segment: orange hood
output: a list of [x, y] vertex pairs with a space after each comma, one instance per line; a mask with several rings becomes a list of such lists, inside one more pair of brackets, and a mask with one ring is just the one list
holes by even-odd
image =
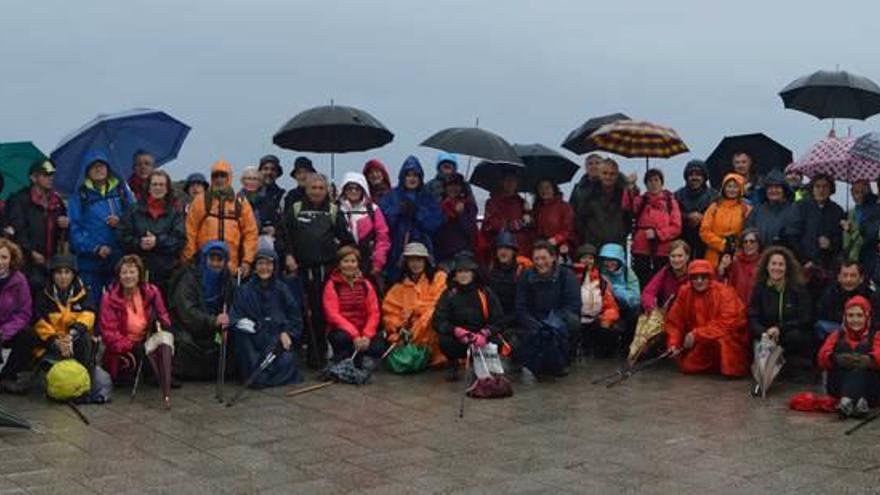
[[722, 185], [722, 198], [723, 196], [723, 190], [725, 185], [731, 180], [735, 181], [739, 188], [738, 200], [744, 196], [745, 190], [745, 179], [740, 175], [736, 173], [728, 173], [724, 178]]
[[212, 165], [211, 170], [212, 175], [217, 172], [225, 172], [227, 175], [227, 180], [226, 187], [231, 187], [233, 183], [233, 175], [232, 166], [228, 162], [223, 159], [220, 159]]

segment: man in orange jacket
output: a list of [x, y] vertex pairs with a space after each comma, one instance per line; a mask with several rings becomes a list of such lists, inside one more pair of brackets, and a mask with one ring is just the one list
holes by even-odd
[[732, 288], [714, 280], [714, 269], [707, 260], [694, 260], [687, 269], [690, 282], [680, 289], [665, 318], [664, 326], [667, 337], [667, 350], [678, 354], [679, 369], [685, 373], [719, 372], [723, 375], [732, 377], [745, 376], [748, 371], [749, 359], [746, 309]]

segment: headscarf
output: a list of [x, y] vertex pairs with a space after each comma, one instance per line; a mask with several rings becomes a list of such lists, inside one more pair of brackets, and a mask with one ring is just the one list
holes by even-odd
[[[843, 320], [845, 331], [853, 338], [860, 340], [870, 328], [871, 316], [871, 304], [864, 296], [857, 295], [847, 300], [845, 304]], [[861, 307], [865, 314], [865, 324], [862, 329], [858, 330], [853, 329], [848, 326], [845, 315], [846, 311], [853, 306]]]
[[[228, 248], [224, 242], [220, 241], [211, 241], [204, 246], [201, 252], [200, 262], [200, 270], [202, 274], [202, 295], [204, 304], [210, 313], [216, 314], [222, 312], [223, 286], [223, 280], [225, 273], [225, 268], [229, 258]], [[211, 252], [219, 252], [221, 253], [224, 261], [223, 266], [218, 270], [211, 269], [208, 264], [208, 259]]]

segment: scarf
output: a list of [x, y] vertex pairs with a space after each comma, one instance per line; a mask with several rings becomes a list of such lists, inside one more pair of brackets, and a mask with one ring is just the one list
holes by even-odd
[[148, 215], [153, 219], [157, 219], [163, 215], [165, 211], [166, 205], [165, 199], [158, 199], [148, 195], [146, 203], [146, 210]]

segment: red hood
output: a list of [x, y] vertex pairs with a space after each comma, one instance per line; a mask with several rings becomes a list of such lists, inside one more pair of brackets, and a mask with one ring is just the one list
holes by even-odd
[[391, 189], [391, 183], [389, 174], [386, 165], [378, 159], [371, 159], [365, 163], [362, 173], [366, 178], [369, 171], [376, 169], [382, 173], [383, 177], [383, 181], [388, 188]]

